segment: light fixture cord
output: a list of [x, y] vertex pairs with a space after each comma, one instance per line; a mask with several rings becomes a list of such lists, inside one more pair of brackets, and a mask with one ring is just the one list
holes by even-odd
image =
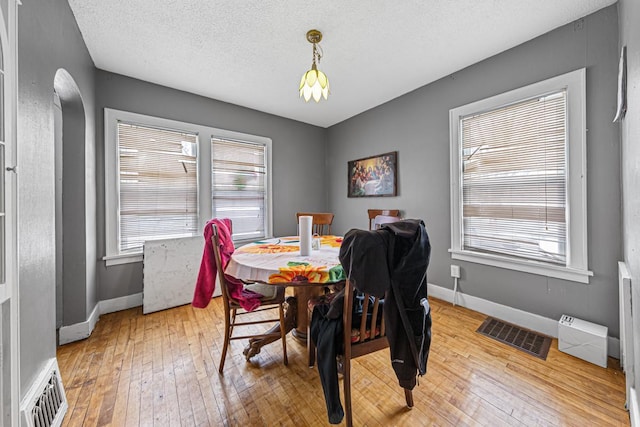
[[316, 63], [319, 63], [322, 57], [323, 52], [320, 46], [318, 46], [316, 42], [313, 42], [313, 56], [312, 61], [313, 65], [316, 65]]

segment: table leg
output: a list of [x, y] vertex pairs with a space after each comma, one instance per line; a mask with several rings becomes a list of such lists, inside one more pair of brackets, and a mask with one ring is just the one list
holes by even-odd
[[293, 329], [292, 334], [299, 342], [306, 344], [307, 340], [307, 328], [310, 321], [308, 314], [308, 301], [313, 297], [321, 295], [324, 293], [324, 288], [320, 286], [306, 286], [304, 287], [295, 287], [294, 292], [297, 302], [296, 327]]

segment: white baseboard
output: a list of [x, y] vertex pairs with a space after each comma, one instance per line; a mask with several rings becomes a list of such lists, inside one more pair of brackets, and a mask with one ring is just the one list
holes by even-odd
[[638, 397], [635, 388], [631, 386], [630, 391], [629, 401], [627, 406], [630, 413], [630, 421], [631, 427], [640, 427], [640, 414], [638, 402]]
[[83, 322], [67, 326], [64, 326], [59, 329], [59, 345], [63, 345], [72, 342], [81, 340], [89, 337], [94, 329], [96, 324], [99, 319], [100, 315], [135, 307], [142, 305], [142, 293], [139, 293], [131, 295], [98, 302], [87, 320]]
[[607, 344], [608, 348], [608, 356], [618, 359], [620, 359], [620, 342], [619, 338], [608, 336]]
[[[556, 338], [558, 337], [558, 320], [548, 318], [511, 307], [473, 296], [458, 292], [456, 300], [457, 304], [470, 309], [534, 331], [549, 336]], [[445, 288], [434, 284], [428, 284], [428, 295], [452, 303], [454, 294], [452, 289]], [[608, 349], [608, 355], [615, 358], [619, 358], [619, 339], [614, 337], [609, 336], [607, 345]]]
[[135, 294], [111, 299], [98, 302], [100, 309], [100, 315], [105, 314], [140, 306], [143, 304], [143, 293], [139, 293]]
[[72, 342], [81, 340], [89, 337], [99, 319], [99, 305], [96, 305], [88, 319], [86, 321], [67, 326], [62, 326], [59, 330], [59, 345], [63, 345]]

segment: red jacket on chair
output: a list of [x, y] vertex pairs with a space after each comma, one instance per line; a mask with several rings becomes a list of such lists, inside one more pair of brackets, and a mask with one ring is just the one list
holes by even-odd
[[[232, 238], [232, 224], [229, 218], [219, 219], [215, 218], [208, 221], [204, 228], [204, 234], [205, 242], [201, 264], [196, 284], [192, 305], [198, 308], [205, 308], [210, 302], [214, 292], [216, 283], [217, 271], [212, 243], [212, 229], [211, 224], [217, 224], [220, 247], [220, 252], [223, 269], [225, 268], [235, 249]], [[248, 290], [244, 289], [244, 284], [239, 280], [234, 277], [225, 274], [226, 279], [230, 296], [247, 311], [252, 311], [260, 305], [261, 294]]]

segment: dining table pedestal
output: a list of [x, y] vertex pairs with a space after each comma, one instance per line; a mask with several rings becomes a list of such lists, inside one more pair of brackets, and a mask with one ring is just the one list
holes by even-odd
[[[291, 332], [293, 337], [299, 342], [306, 345], [308, 339], [307, 326], [311, 320], [308, 315], [308, 301], [313, 297], [322, 295], [324, 291], [322, 286], [299, 286], [294, 288], [294, 296], [290, 296], [286, 298], [285, 325], [285, 333]], [[247, 360], [260, 352], [262, 347], [278, 340], [278, 338], [272, 336], [264, 338], [251, 338], [243, 351], [243, 354]], [[265, 333], [268, 334], [274, 332], [279, 331], [280, 327], [278, 322]]]
[[296, 297], [296, 324], [292, 331], [292, 336], [305, 345], [310, 338], [307, 335], [307, 327], [310, 322], [308, 310], [308, 302], [311, 298], [322, 295], [324, 292], [324, 287], [320, 286], [307, 286], [303, 287], [294, 287], [294, 294]]

